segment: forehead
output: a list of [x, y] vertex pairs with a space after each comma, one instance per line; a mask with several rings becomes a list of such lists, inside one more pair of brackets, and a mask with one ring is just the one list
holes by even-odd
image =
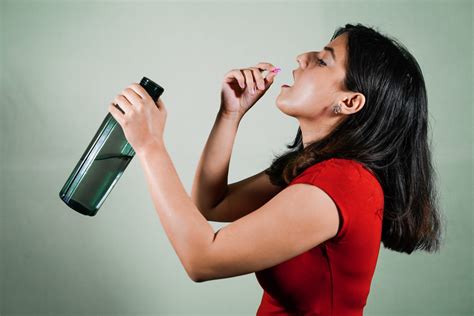
[[[346, 57], [347, 33], [343, 33], [332, 40], [327, 46], [332, 47], [334, 50], [338, 63], [344, 63]], [[328, 53], [330, 52], [325, 52]]]

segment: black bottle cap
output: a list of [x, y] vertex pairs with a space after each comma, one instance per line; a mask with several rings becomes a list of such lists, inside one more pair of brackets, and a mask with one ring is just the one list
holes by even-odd
[[144, 88], [155, 102], [156, 102], [161, 95], [164, 91], [164, 89], [159, 85], [150, 79], [144, 76], [140, 82], [140, 85]]

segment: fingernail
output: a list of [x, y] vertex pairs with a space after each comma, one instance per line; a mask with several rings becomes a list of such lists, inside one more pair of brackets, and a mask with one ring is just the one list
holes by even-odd
[[280, 67], [277, 67], [272, 70], [271, 71], [271, 72], [276, 73], [277, 73], [282, 70], [281, 69]]

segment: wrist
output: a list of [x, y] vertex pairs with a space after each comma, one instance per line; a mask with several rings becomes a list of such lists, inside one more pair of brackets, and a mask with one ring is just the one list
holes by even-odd
[[218, 112], [217, 117], [220, 118], [231, 121], [240, 122], [243, 116], [243, 114], [238, 112], [233, 112], [225, 111], [225, 110], [221, 108]]
[[140, 157], [148, 156], [153, 154], [153, 153], [166, 151], [166, 149], [163, 141], [161, 140], [159, 141], [153, 141], [141, 147], [140, 149], [136, 150], [136, 154]]

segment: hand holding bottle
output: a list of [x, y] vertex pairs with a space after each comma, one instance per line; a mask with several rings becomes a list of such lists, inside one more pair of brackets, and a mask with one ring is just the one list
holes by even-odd
[[[107, 113], [105, 118], [78, 162], [74, 168], [59, 194], [60, 198], [72, 209], [84, 215], [95, 216], [98, 211], [132, 159], [135, 155], [135, 152], [127, 140], [121, 127], [114, 118], [111, 113]], [[139, 96], [143, 98], [144, 92], [141, 88], [143, 88], [151, 99], [148, 103], [157, 102], [164, 91], [162, 87], [148, 78], [144, 76], [139, 83], [140, 88], [136, 87]], [[116, 110], [119, 120], [126, 111], [126, 105], [122, 107], [117, 106]]]
[[[272, 84], [275, 76], [282, 69], [274, 67], [272, 64], [262, 62], [253, 67], [241, 69], [233, 69], [226, 74], [222, 83], [221, 98], [221, 106], [220, 110], [226, 115], [241, 117], [261, 98]], [[261, 72], [267, 70], [269, 71], [266, 77], [264, 78]]]
[[[137, 83], [133, 83], [118, 94], [109, 106], [109, 111], [122, 128], [127, 140], [133, 148], [137, 154], [146, 148], [150, 144], [163, 142], [163, 136], [167, 113], [165, 105], [160, 98], [155, 102], [143, 87]], [[115, 105], [118, 105], [122, 110], [121, 112]]]

